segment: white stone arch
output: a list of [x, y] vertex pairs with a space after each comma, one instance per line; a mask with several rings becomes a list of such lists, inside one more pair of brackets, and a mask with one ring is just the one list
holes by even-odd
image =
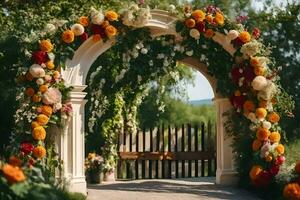
[[[70, 190], [86, 194], [86, 185], [84, 171], [84, 106], [87, 100], [84, 99], [87, 94], [83, 91], [86, 87], [86, 79], [90, 68], [96, 59], [115, 44], [115, 39], [111, 39], [104, 42], [103, 41], [95, 42], [89, 37], [76, 51], [72, 59], [66, 62], [66, 69], [62, 71], [62, 75], [67, 84], [74, 88], [71, 92], [70, 99], [73, 105], [73, 115], [67, 126], [62, 133], [57, 139], [57, 145], [60, 157], [63, 161], [64, 165], [62, 177], [70, 182]], [[224, 118], [222, 114], [231, 108], [230, 102], [227, 98], [223, 98], [216, 90], [216, 79], [207, 73], [207, 67], [196, 59], [188, 57], [180, 61], [196, 69], [206, 77], [213, 89], [215, 97], [214, 100], [217, 110], [217, 162], [216, 183], [226, 185], [235, 184], [237, 179], [237, 174], [235, 170], [234, 165], [230, 139], [225, 139]], [[176, 18], [168, 14], [168, 12], [159, 10], [151, 10], [152, 18], [145, 26], [150, 28], [151, 36], [155, 37], [163, 35], [174, 35], [177, 40], [181, 40], [181, 36], [176, 32], [175, 27]], [[235, 51], [233, 47], [223, 34], [216, 33], [213, 40], [220, 44], [229, 54], [233, 55]]]

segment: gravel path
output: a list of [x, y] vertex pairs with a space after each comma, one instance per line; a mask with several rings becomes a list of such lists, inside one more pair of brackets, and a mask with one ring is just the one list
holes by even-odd
[[246, 191], [231, 187], [222, 187], [214, 184], [214, 179], [210, 178], [200, 178], [195, 179], [158, 180], [155, 179], [149, 180], [120, 181], [117, 181], [113, 183], [105, 183], [97, 185], [88, 185], [88, 196], [87, 200], [197, 200], [214, 200], [218, 199], [237, 200], [260, 200]]

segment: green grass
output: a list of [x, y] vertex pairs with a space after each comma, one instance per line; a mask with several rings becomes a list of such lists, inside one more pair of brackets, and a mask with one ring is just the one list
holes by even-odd
[[300, 161], [300, 139], [298, 139], [292, 142], [290, 142], [285, 145], [286, 149], [286, 153], [287, 163], [290, 164], [294, 163], [298, 161]]

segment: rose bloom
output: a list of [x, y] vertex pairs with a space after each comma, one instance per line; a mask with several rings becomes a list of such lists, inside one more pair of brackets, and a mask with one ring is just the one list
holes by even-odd
[[43, 76], [45, 76], [45, 71], [41, 66], [37, 64], [33, 64], [29, 69], [30, 74], [35, 78], [45, 77]]
[[285, 199], [290, 200], [299, 200], [300, 198], [300, 185], [297, 183], [291, 183], [286, 185], [283, 191], [283, 195]]
[[60, 103], [62, 98], [62, 94], [61, 93], [58, 89], [54, 88], [49, 88], [43, 95], [43, 103], [47, 105], [52, 105], [58, 103]]
[[224, 17], [221, 13], [217, 12], [215, 16], [215, 19], [214, 19], [216, 23], [222, 26], [224, 25]]
[[235, 40], [239, 35], [238, 31], [234, 30], [230, 30], [227, 35], [228, 39], [231, 40]]
[[105, 32], [108, 37], [112, 37], [116, 35], [117, 34], [117, 30], [114, 26], [110, 25], [105, 28]]
[[242, 31], [239, 35], [239, 39], [244, 43], [246, 43], [250, 41], [251, 39], [251, 34], [250, 36], [249, 32], [246, 31]]
[[84, 32], [84, 27], [80, 24], [77, 23], [71, 26], [71, 30], [72, 30], [75, 36], [79, 36], [83, 34]]
[[46, 63], [48, 59], [48, 56], [46, 52], [42, 51], [37, 51], [32, 53], [32, 58], [34, 62], [40, 65], [43, 63]]
[[26, 155], [32, 152], [34, 148], [33, 144], [28, 142], [23, 142], [25, 143], [21, 143], [20, 148], [21, 152], [25, 154]]
[[51, 52], [53, 50], [53, 46], [51, 42], [49, 41], [51, 40], [42, 40], [40, 43], [40, 49], [45, 52]]
[[206, 16], [205, 12], [204, 12], [201, 10], [195, 10], [192, 14], [192, 16], [197, 22], [202, 21], [205, 19], [205, 14]]
[[207, 29], [205, 33], [205, 37], [210, 38], [214, 36], [214, 31], [211, 29]]
[[69, 44], [73, 42], [75, 38], [74, 36], [74, 32], [70, 30], [67, 30], [63, 32], [62, 35], [62, 39], [65, 43]]
[[5, 164], [2, 169], [3, 174], [5, 178], [6, 178], [8, 182], [12, 184], [12, 183], [16, 183], [24, 181], [26, 178], [23, 172], [19, 167], [10, 165], [11, 164]]
[[45, 129], [41, 126], [37, 126], [39, 127], [34, 128], [32, 134], [33, 138], [36, 140], [44, 140], [46, 137], [46, 133]]
[[185, 22], [185, 25], [189, 28], [193, 28], [194, 27], [196, 23], [195, 24], [195, 20], [190, 18], [191, 19], [187, 19]]
[[196, 29], [191, 29], [189, 33], [191, 37], [195, 39], [199, 39], [200, 37], [200, 32]]
[[36, 158], [40, 159], [44, 157], [45, 157], [46, 153], [46, 149], [42, 146], [38, 146], [33, 149], [33, 154]]
[[87, 27], [89, 24], [89, 18], [85, 16], [81, 16], [79, 19], [79, 22], [82, 26]]
[[105, 13], [105, 17], [110, 21], [116, 21], [118, 18], [118, 14], [116, 12], [112, 11], [108, 11]]

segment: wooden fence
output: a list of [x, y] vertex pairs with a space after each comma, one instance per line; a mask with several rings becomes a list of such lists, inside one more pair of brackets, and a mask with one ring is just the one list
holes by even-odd
[[174, 126], [162, 126], [147, 130], [138, 130], [137, 133], [124, 133], [119, 136], [119, 144], [118, 179], [130, 179], [175, 178], [215, 176], [216, 167], [215, 134], [215, 126], [210, 123], [205, 124], [201, 123], [198, 125], [184, 124], [180, 127]]

